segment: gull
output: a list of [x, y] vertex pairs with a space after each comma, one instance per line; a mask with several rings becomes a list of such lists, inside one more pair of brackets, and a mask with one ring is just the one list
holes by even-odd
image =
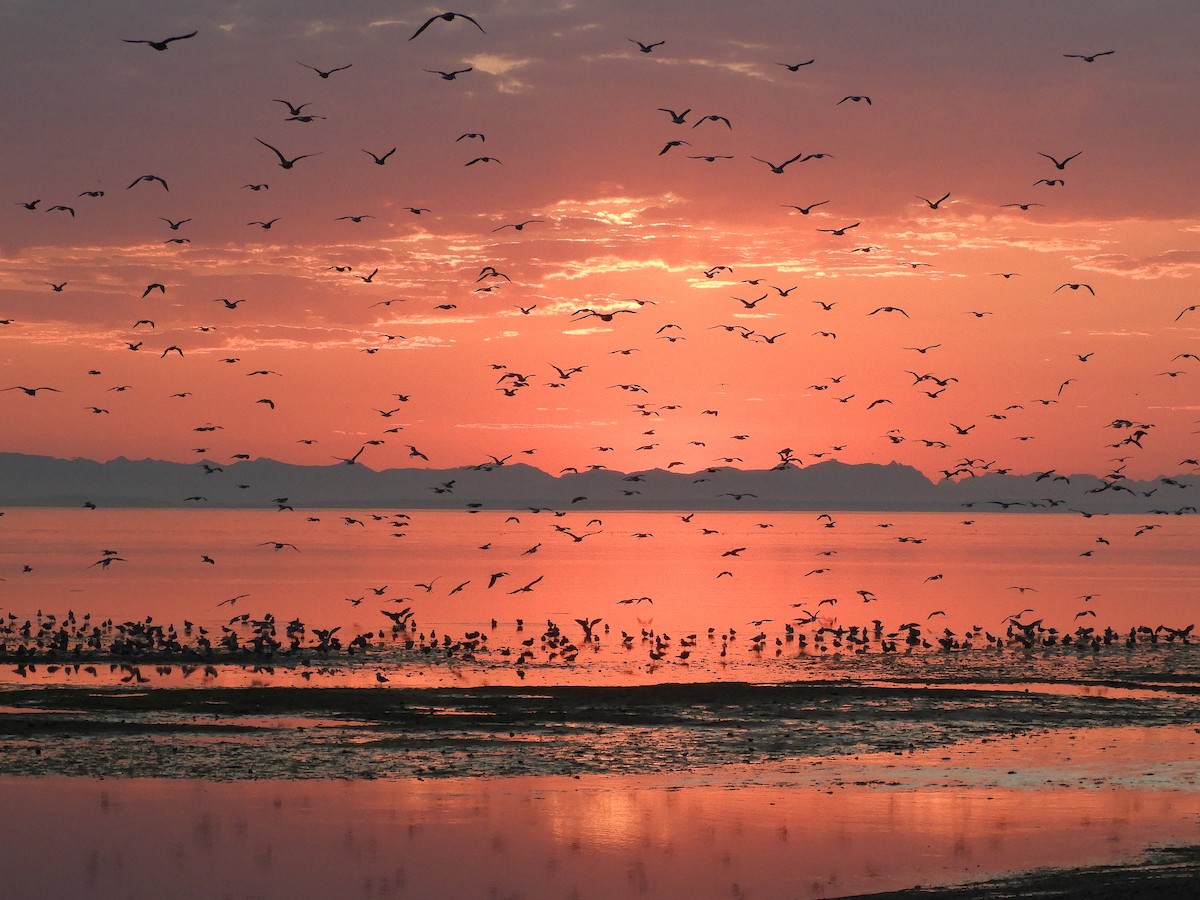
[[787, 205], [782, 205], [786, 208], [791, 208], [796, 210], [803, 215], [807, 215], [816, 207], [829, 203], [829, 200], [813, 203], [807, 206]]
[[692, 127], [697, 127], [702, 123], [706, 121], [723, 122], [730, 130], [732, 127], [730, 121], [727, 117], [721, 115], [711, 114], [703, 117], [695, 122]]
[[849, 100], [856, 103], [860, 101], [865, 101], [869, 106], [872, 105], [872, 101], [869, 96], [861, 95], [849, 95], [840, 100], [834, 105], [839, 105]]
[[1194, 304], [1182, 310], [1176, 318], [1175, 321], [1179, 321], [1185, 313], [1197, 311], [1200, 307], [1200, 304]]
[[522, 231], [528, 224], [545, 222], [544, 220], [538, 219], [530, 219], [517, 223], [513, 223], [502, 225], [496, 228], [492, 229], [493, 233], [504, 229], [510, 227], [517, 231]]
[[171, 230], [177, 231], [181, 225], [191, 221], [191, 218], [182, 219], [177, 221], [162, 217], [158, 217], [163, 221], [166, 222]]
[[258, 220], [247, 223], [247, 226], [256, 225], [265, 230], [269, 230], [275, 222], [279, 221], [280, 217], [276, 217], [266, 221]]
[[527, 592], [531, 592], [534, 585], [543, 580], [544, 576], [538, 576], [538, 577], [524, 586], [508, 592], [509, 595]]
[[132, 43], [142, 43], [147, 44], [157, 51], [164, 51], [168, 49], [168, 45], [172, 42], [186, 39], [194, 37], [199, 32], [194, 30], [190, 33], [166, 38], [160, 41], [131, 39], [123, 39], [123, 42]]
[[665, 155], [671, 148], [686, 145], [691, 146], [690, 142], [683, 140], [672, 140], [667, 142], [659, 153], [658, 156]]
[[168, 185], [164, 179], [156, 175], [151, 174], [147, 174], [138, 177], [125, 188], [130, 189], [142, 181], [156, 181], [161, 184], [164, 189], [169, 191]]
[[635, 39], [626, 39], [637, 44], [641, 52], [648, 54], [652, 52], [655, 47], [665, 44], [665, 40], [647, 44]]
[[272, 546], [274, 550], [278, 551], [286, 547], [295, 550], [296, 552], [300, 552], [298, 548], [295, 544], [284, 542], [280, 542], [268, 540], [269, 541], [260, 542], [257, 546]]
[[70, 282], [65, 281], [61, 283], [52, 283], [46, 282], [45, 284], [51, 287], [53, 292], [62, 293], [65, 286]]
[[356, 464], [358, 458], [365, 449], [365, 443], [351, 458], [332, 457], [348, 465], [352, 465]]
[[280, 167], [286, 169], [292, 169], [295, 163], [302, 159], [320, 155], [320, 152], [316, 153], [304, 154], [291, 159], [286, 158], [277, 148], [260, 139], [255, 138], [255, 140], [275, 153], [279, 160]]
[[473, 70], [472, 66], [464, 69], [447, 72], [439, 70], [422, 70], [428, 73], [439, 75], [443, 80], [455, 80], [458, 75], [467, 73]]
[[75, 211], [73, 208], [63, 205], [56, 205], [51, 207], [46, 210], [47, 212], [54, 211], [66, 211], [70, 213], [71, 217], [75, 217]]
[[1086, 283], [1064, 283], [1054, 290], [1055, 293], [1065, 287], [1071, 289], [1072, 291], [1076, 291], [1081, 288], [1086, 288], [1095, 297], [1095, 292], [1091, 285]]
[[[375, 268], [370, 274], [365, 276], [361, 275], [355, 276], [362, 280], [366, 283], [373, 283], [374, 276], [378, 273], [379, 269]], [[384, 304], [385, 305], [393, 301], [385, 301]]]
[[931, 209], [937, 210], [942, 202], [950, 197], [950, 192], [948, 192], [935, 201], [932, 201], [919, 195], [914, 195], [919, 199], [923, 200]]
[[36, 210], [38, 205], [41, 201], [40, 199], [36, 199], [28, 202], [22, 202], [18, 201], [16, 205], [21, 205], [28, 210]]
[[352, 64], [349, 64], [327, 70], [322, 70], [307, 64], [297, 61], [297, 63], [316, 72], [322, 79], [328, 79], [332, 73], [350, 68]]
[[1090, 63], [1095, 61], [1098, 57], [1115, 54], [1115, 51], [1105, 51], [1088, 55], [1084, 54], [1062, 54], [1066, 58], [1078, 58]]
[[475, 19], [468, 15], [460, 13], [450, 12], [444, 12], [431, 17], [418, 28], [408, 40], [413, 40], [418, 36], [434, 22], [440, 19], [445, 21], [450, 22], [457, 18], [464, 19], [477, 27], [481, 33], [486, 33]]
[[312, 103], [305, 103], [298, 105], [293, 105], [290, 101], [279, 99], [275, 99], [272, 101], [282, 103], [288, 107], [291, 116], [296, 117], [302, 116], [302, 110]]
[[685, 124], [685, 116], [692, 111], [691, 107], [680, 112], [679, 112], [666, 108], [658, 108], [658, 110], [670, 114], [673, 124]]
[[1009, 207], [1016, 207], [1024, 211], [1028, 211], [1033, 206], [1043, 206], [1044, 204], [1034, 202], [1024, 203], [1017, 203], [1007, 203], [1002, 205], [1002, 208]]
[[237, 308], [238, 305], [245, 302], [245, 299], [232, 300], [232, 301], [226, 298], [214, 298], [211, 302], [220, 302], [224, 304], [225, 308], [232, 310]]
[[455, 139], [456, 142], [466, 139], [477, 139], [482, 142], [486, 141], [486, 136], [482, 133], [464, 133]]
[[20, 390], [30, 397], [35, 397], [38, 391], [44, 391], [61, 392], [61, 390], [51, 387], [34, 387], [32, 388], [19, 385], [3, 389], [4, 391], [15, 390]]
[[396, 152], [397, 148], [393, 147], [392, 149], [380, 156], [375, 154], [372, 152], [365, 149], [361, 151], [371, 156], [373, 160], [376, 164], [381, 166], [384, 165], [389, 157]]
[[834, 229], [818, 229], [819, 232], [830, 233], [836, 236], [844, 236], [847, 230], [860, 226], [861, 222], [855, 222], [853, 224]]
[[1067, 157], [1060, 161], [1051, 155], [1043, 153], [1039, 151], [1035, 151], [1036, 153], [1050, 160], [1058, 170], [1064, 170], [1067, 163], [1080, 155], [1082, 151], [1076, 153]]
[[349, 215], [338, 217], [334, 221], [349, 220], [355, 223], [361, 223], [364, 218], [374, 218], [374, 215], [365, 214], [360, 215]]
[[901, 308], [889, 306], [882, 306], [867, 314], [870, 315], [874, 315], [880, 312], [885, 312], [890, 313], [897, 312], [903, 315], [907, 318], [910, 316]]
[[[775, 164], [764, 159], [753, 156], [751, 158], [767, 165], [774, 174], [783, 174], [786, 167], [792, 163], [801, 160], [803, 153], [799, 153], [780, 164]], [[801, 210], [803, 214], [808, 214], [803, 210]], [[799, 207], [792, 207], [798, 209], [802, 209]]]
[[479, 163], [489, 163], [494, 162], [498, 164], [502, 164], [502, 161], [497, 158], [489, 156], [482, 156], [474, 158], [463, 165], [470, 166]]
[[1061, 179], [1045, 179], [1043, 178], [1033, 183], [1033, 187], [1039, 184], [1045, 184], [1048, 186], [1065, 186], [1065, 180]]
[[776, 64], [786, 68], [791, 72], [797, 72], [802, 67], [815, 63], [815, 59], [811, 59], [806, 61], [794, 64], [784, 63], [778, 63]]

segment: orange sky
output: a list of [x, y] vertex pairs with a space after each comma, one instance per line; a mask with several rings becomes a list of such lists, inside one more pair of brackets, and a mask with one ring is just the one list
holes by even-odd
[[[775, 465], [779, 451], [914, 465], [932, 476], [969, 457], [1018, 471], [1108, 472], [1118, 456], [1136, 478], [1196, 470], [1199, 405], [1200, 335], [1197, 288], [1200, 158], [1196, 157], [1200, 10], [1192, 3], [768, 3], [747, 14], [729, 4], [586, 3], [552, 5], [531, 0], [466, 9], [480, 23], [436, 20], [414, 41], [407, 38], [440, 8], [365, 2], [333, 15], [325, 3], [198, 3], [174, 10], [134, 3], [9, 5], [2, 14], [0, 65], [7, 96], [1, 219], [0, 386], [55, 387], [59, 392], [0, 391], [0, 450], [70, 456], [224, 460], [237, 453], [325, 465], [373, 440], [359, 460], [370, 467], [468, 465], [507, 455], [552, 471], [598, 463], [629, 470], [680, 463], [688, 472], [730, 457], [749, 469]], [[1125, 443], [1115, 418], [1150, 425], [1140, 447]], [[258, 138], [291, 155], [316, 154], [285, 171]], [[130, 41], [193, 32], [162, 51]], [[830, 154], [773, 171], [753, 157], [780, 163], [797, 154]], [[511, 398], [499, 390], [506, 371], [529, 376]], [[291, 122], [282, 98], [321, 118]], [[353, 64], [324, 80], [298, 61], [325, 69]], [[577, 309], [626, 313], [577, 321]], [[473, 69], [450, 81], [425, 70]], [[1038, 153], [1077, 157], [1060, 169]], [[659, 109], [691, 110], [680, 125]], [[787, 207], [829, 201], [805, 216]], [[488, 265], [512, 279], [477, 278]], [[666, 42], [644, 54], [632, 40]], [[1115, 51], [1092, 61], [1063, 56]]]

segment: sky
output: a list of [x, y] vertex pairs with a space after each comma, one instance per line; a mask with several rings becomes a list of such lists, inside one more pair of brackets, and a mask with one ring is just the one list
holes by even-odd
[[623, 470], [810, 465], [820, 459], [912, 465], [934, 479], [1000, 470], [1156, 476], [1196, 471], [1200, 428], [1200, 118], [1200, 6], [1190, 2], [949, 3], [725, 2], [481, 2], [419, 28], [444, 7], [392, 2], [95, 3], [0, 0], [0, 79], [7, 99], [0, 174], [0, 450], [69, 457], [233, 460], [238, 454], [320, 466], [351, 458], [373, 469], [525, 462], [551, 472], [600, 465]]

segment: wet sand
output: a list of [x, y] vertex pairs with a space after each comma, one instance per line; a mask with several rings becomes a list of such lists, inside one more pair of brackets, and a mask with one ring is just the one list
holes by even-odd
[[[1108, 896], [1136, 896], [1123, 888], [1134, 875], [1195, 878], [1195, 854], [1169, 866], [1142, 860], [1148, 847], [1200, 844], [1199, 736], [1193, 726], [1091, 728], [971, 741], [925, 750], [790, 759], [786, 765], [728, 765], [660, 775], [606, 775], [321, 781], [45, 778], [0, 778], [0, 824], [6, 837], [0, 855], [12, 896], [285, 897], [329, 892], [348, 897], [480, 897], [833, 898], [977, 881], [1032, 869], [1131, 865], [1044, 877], [1071, 890], [1049, 896], [1104, 896], [1095, 885], [1115, 885]], [[963, 897], [1022, 896], [974, 886]]]

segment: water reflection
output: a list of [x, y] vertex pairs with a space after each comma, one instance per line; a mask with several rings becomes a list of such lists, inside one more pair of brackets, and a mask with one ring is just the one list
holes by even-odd
[[[764, 784], [733, 771], [666, 778], [511, 779], [428, 782], [240, 782], [4, 780], [6, 888], [15, 896], [291, 896], [329, 891], [339, 896], [423, 897], [541, 896], [698, 898], [749, 896], [824, 897], [981, 877], [998, 872], [1052, 865], [1075, 865], [1133, 857], [1151, 842], [1196, 841], [1200, 797], [1194, 792], [1139, 790], [1088, 780], [1095, 772], [1063, 763], [1064, 739], [1037, 738], [986, 747], [963, 745], [972, 769], [987, 785], [947, 789], [946, 753], [895, 757], [891, 768], [870, 761], [827, 761], [819, 775], [776, 775]], [[1030, 766], [1053, 763], [1061, 774], [1051, 803], [1042, 785], [1003, 786], [997, 780], [1014, 759]], [[1176, 753], [1187, 754], [1187, 733], [1178, 729], [1161, 735]], [[53, 870], [13, 862], [54, 858]]]

